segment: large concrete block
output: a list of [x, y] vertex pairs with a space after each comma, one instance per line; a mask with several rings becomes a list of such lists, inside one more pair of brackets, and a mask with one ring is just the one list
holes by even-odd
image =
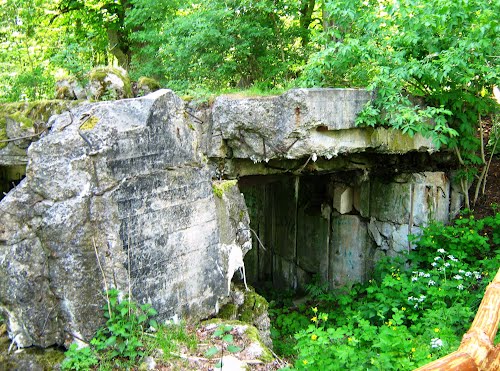
[[443, 172], [422, 172], [424, 173], [404, 174], [389, 180], [375, 179], [372, 182], [370, 198], [370, 216], [380, 221], [390, 222], [398, 224], [410, 224], [420, 226], [425, 224], [432, 220], [437, 220], [445, 222], [449, 219], [450, 187], [449, 181]]
[[373, 257], [374, 251], [371, 240], [369, 237], [366, 224], [359, 216], [353, 215], [341, 215], [332, 219], [332, 232], [330, 244], [329, 265], [329, 274], [330, 284], [335, 287], [355, 282], [361, 282], [366, 279], [373, 266]]
[[431, 140], [418, 135], [410, 137], [399, 132], [382, 128], [356, 128], [355, 123], [356, 117], [363, 107], [373, 96], [369, 91], [357, 89], [293, 89], [280, 96], [272, 97], [259, 97], [223, 96], [216, 99], [213, 108], [213, 132], [215, 137], [221, 135], [231, 149], [234, 158], [249, 159], [256, 161], [267, 161], [278, 158], [297, 159], [310, 156], [323, 157], [329, 159], [340, 154], [361, 152], [369, 150], [384, 153], [405, 153], [418, 150], [431, 152], [436, 150]]
[[250, 248], [248, 219], [241, 194], [234, 190], [231, 201], [225, 194], [218, 204], [213, 193], [210, 168], [199, 157], [196, 132], [191, 129], [189, 119], [184, 113], [185, 103], [170, 91], [163, 90], [138, 99], [82, 105], [67, 113], [54, 117], [51, 122], [52, 131], [30, 147], [28, 153], [30, 159], [26, 179], [0, 202], [0, 311], [5, 315], [9, 333], [18, 346], [62, 344], [68, 333], [88, 341], [102, 322], [103, 290], [106, 284], [127, 293], [130, 287], [134, 300], [151, 303], [158, 311], [158, 320], [165, 320], [174, 315], [202, 318], [215, 313], [218, 303], [226, 299], [228, 283], [236, 269], [241, 267], [244, 253]]

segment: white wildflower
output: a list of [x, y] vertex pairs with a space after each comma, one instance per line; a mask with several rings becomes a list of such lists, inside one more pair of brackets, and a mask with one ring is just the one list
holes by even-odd
[[[461, 269], [458, 271], [460, 274], [464, 274], [465, 272], [465, 271]], [[469, 273], [470, 273], [470, 272], [469, 271]]]
[[449, 267], [450, 265], [451, 264], [447, 262], [444, 264], [445, 267]]
[[441, 248], [442, 249], [439, 249], [436, 251], [443, 254], [447, 252], [445, 250]]
[[[472, 273], [468, 271], [466, 272], [465, 272], [465, 276], [468, 277], [469, 277], [473, 274]], [[459, 270], [459, 273], [464, 273], [463, 271], [461, 272]]]
[[463, 277], [457, 274], [458, 275], [453, 276], [453, 278], [457, 280], [461, 280]]
[[415, 277], [412, 277], [411, 281], [413, 282], [418, 281], [418, 277], [414, 276]]
[[430, 286], [434, 286], [435, 285], [435, 281], [431, 280], [428, 282], [429, 287]]
[[436, 262], [432, 262], [431, 264], [433, 267], [437, 266], [437, 263]]
[[431, 348], [441, 348], [443, 345], [443, 343], [441, 339], [439, 338], [433, 338], [431, 341], [430, 346], [431, 344]]
[[462, 290], [464, 289], [464, 286], [461, 284], [460, 283], [457, 287], [457, 289], [461, 291]]
[[437, 261], [441, 259], [441, 257], [437, 256], [439, 257], [435, 257], [434, 260]]
[[431, 274], [428, 273], [424, 274], [425, 279], [426, 278], [429, 278], [431, 276], [429, 275]]

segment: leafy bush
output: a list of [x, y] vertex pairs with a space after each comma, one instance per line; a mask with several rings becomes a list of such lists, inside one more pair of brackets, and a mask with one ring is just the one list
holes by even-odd
[[73, 343], [70, 347], [65, 354], [66, 358], [61, 365], [62, 370], [87, 370], [98, 363], [98, 359], [95, 352], [92, 348], [88, 347], [79, 348], [77, 344]]
[[139, 357], [144, 356], [144, 347], [143, 338], [145, 331], [151, 327], [158, 328], [156, 321], [149, 318], [158, 312], [148, 304], [139, 305], [133, 301], [126, 298], [119, 300], [119, 290], [112, 289], [107, 292], [107, 303], [103, 309], [105, 318], [107, 318], [106, 324], [98, 330], [95, 336], [90, 342], [91, 346], [86, 348], [78, 349], [77, 345], [73, 344], [66, 353], [66, 359], [63, 363], [63, 368], [68, 369], [84, 369], [90, 365], [98, 364], [98, 360], [104, 362], [112, 360], [116, 360], [121, 368], [133, 362]]
[[[421, 237], [415, 238], [416, 248], [406, 259], [384, 259], [379, 262], [373, 279], [365, 284], [355, 284], [348, 293], [341, 290], [327, 292], [321, 287], [311, 290], [315, 306], [307, 312], [287, 312], [286, 307], [276, 316], [274, 326], [279, 328], [283, 337], [294, 331], [296, 361], [294, 366], [298, 369], [401, 370], [410, 370], [451, 352], [457, 348], [463, 335], [469, 328], [489, 280], [498, 269], [500, 236], [500, 213], [477, 221], [472, 215], [462, 215], [449, 227], [434, 223], [424, 229]], [[309, 318], [299, 331], [290, 322], [294, 321], [309, 313]]]
[[320, 36], [318, 43], [324, 45], [320, 51], [311, 55], [302, 75], [303, 85], [308, 86], [366, 87], [374, 93], [374, 98], [357, 117], [356, 124], [364, 126], [374, 126], [381, 125], [400, 130], [411, 136], [418, 133], [431, 137], [437, 147], [444, 145], [455, 150], [461, 168], [457, 175], [461, 181], [462, 190], [466, 193], [466, 206], [470, 207], [467, 191], [477, 175], [482, 173], [478, 167], [487, 165], [483, 153], [479, 151], [482, 144], [477, 135], [478, 129], [483, 131], [482, 117], [492, 115], [498, 108], [497, 104], [491, 97], [492, 90], [500, 75], [500, 64], [495, 60], [500, 52], [498, 40], [500, 25], [497, 15], [500, 11], [500, 2], [485, 0], [456, 1], [440, 0], [362, 1], [340, 0], [325, 2], [326, 20], [330, 24]]
[[154, 316], [157, 312], [150, 304], [144, 304], [139, 306], [134, 302], [126, 298], [123, 300], [118, 300], [119, 290], [111, 289], [108, 293], [108, 304], [105, 308], [104, 316], [107, 318], [106, 325], [99, 330], [91, 343], [99, 352], [105, 350], [110, 351], [109, 355], [112, 357], [120, 357], [127, 358], [133, 361], [139, 356], [145, 355], [141, 350], [143, 344], [141, 340], [145, 330], [151, 326], [155, 328], [158, 326], [155, 320], [148, 320], [150, 316]]

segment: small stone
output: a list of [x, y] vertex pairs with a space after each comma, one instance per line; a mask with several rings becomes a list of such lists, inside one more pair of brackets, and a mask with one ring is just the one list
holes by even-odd
[[238, 359], [232, 355], [226, 355], [228, 356], [223, 356], [220, 361], [221, 363], [221, 367], [215, 367], [215, 370], [236, 371], [241, 370], [245, 370], [247, 369], [247, 365], [245, 362]]
[[153, 357], [146, 357], [140, 365], [139, 368], [140, 371], [152, 370], [156, 369], [156, 366], [157, 364]]

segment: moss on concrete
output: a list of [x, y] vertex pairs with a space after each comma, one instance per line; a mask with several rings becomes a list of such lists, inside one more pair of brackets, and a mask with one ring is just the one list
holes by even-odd
[[56, 100], [41, 100], [39, 101], [7, 103], [1, 103], [0, 106], [0, 149], [6, 146], [8, 142], [1, 142], [8, 139], [6, 131], [6, 118], [10, 117], [14, 120], [22, 123], [24, 127], [28, 128], [33, 126], [34, 123], [39, 122], [47, 122], [50, 116], [61, 113], [80, 103], [78, 101]]
[[146, 87], [147, 88], [151, 91], [154, 91], [160, 89], [160, 83], [156, 80], [152, 78], [144, 77], [144, 76], [139, 78], [137, 83], [138, 87], [138, 88], [142, 88]]
[[262, 349], [262, 353], [260, 357], [259, 358], [261, 361], [266, 363], [271, 362], [275, 359], [274, 358], [268, 347], [262, 342], [260, 336], [259, 332], [256, 327], [252, 326], [248, 326], [247, 330], [245, 332], [246, 335], [250, 341], [254, 342], [258, 342]]
[[5, 121], [3, 125], [2, 126], [2, 121], [0, 118], [0, 149], [4, 148], [8, 143], [5, 141], [8, 140], [6, 129]]
[[213, 192], [217, 197], [222, 198], [222, 195], [237, 184], [237, 180], [224, 180], [222, 181], [214, 181], [212, 185]]
[[38, 366], [45, 371], [59, 369], [59, 366], [65, 357], [63, 349], [53, 348], [42, 349], [35, 347], [23, 349], [20, 353], [12, 352], [8, 352], [11, 342], [6, 333], [6, 325], [2, 324], [0, 327], [0, 369], [4, 369], [8, 370], [13, 369], [23, 369], [29, 366], [37, 365]]
[[264, 314], [268, 309], [268, 303], [266, 299], [258, 294], [252, 289], [245, 292], [245, 297], [243, 305], [239, 308], [239, 319], [245, 322], [253, 323], [256, 318]]
[[248, 323], [242, 321], [236, 320], [224, 320], [220, 318], [215, 318], [202, 322], [202, 325], [205, 326], [212, 324], [221, 325], [221, 324], [233, 326], [233, 327], [240, 326], [246, 326], [245, 334], [248, 339], [252, 342], [258, 343], [262, 349], [262, 355], [258, 359], [264, 362], [273, 362], [274, 358], [268, 347], [261, 341], [260, 333], [256, 327]]
[[23, 115], [23, 114], [19, 112], [16, 112], [8, 116], [10, 118], [14, 121], [20, 123], [23, 128], [32, 128], [34, 125], [34, 120], [27, 117]]
[[105, 67], [97, 67], [92, 70], [89, 74], [89, 80], [96, 80], [100, 82], [103, 86], [107, 86], [105, 79], [108, 75], [113, 74], [119, 77], [123, 83], [124, 98], [128, 98], [133, 97], [131, 82], [129, 77], [121, 69], [113, 67], [103, 66]]
[[233, 320], [237, 318], [238, 314], [238, 307], [231, 303], [229, 303], [225, 305], [219, 310], [218, 316], [223, 319], [226, 320]]

